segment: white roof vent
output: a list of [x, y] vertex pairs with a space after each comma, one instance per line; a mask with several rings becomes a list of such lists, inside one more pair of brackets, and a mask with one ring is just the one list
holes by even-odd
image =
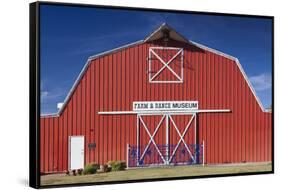
[[64, 103], [57, 103], [57, 109], [60, 110], [62, 108], [63, 104]]

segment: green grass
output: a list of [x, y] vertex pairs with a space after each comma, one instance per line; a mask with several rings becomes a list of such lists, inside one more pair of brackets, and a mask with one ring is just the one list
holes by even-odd
[[217, 174], [244, 173], [251, 172], [256, 172], [271, 171], [272, 167], [271, 163], [262, 163], [250, 164], [234, 164], [216, 165], [196, 166], [171, 166], [148, 168], [144, 168], [130, 169], [125, 171], [121, 171], [105, 173], [100, 173], [89, 175], [66, 176], [65, 174], [57, 174], [45, 175], [41, 176], [41, 185], [55, 185], [62, 184], [83, 183], [87, 183], [98, 182], [127, 180], [146, 179], [150, 179], [170, 177], [191, 176], [195, 176]]

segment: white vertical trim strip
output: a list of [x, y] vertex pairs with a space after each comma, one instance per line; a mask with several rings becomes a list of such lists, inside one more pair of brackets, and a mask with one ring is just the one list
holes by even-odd
[[126, 160], [127, 164], [126, 162], [126, 167], [128, 170], [129, 166], [129, 154], [130, 146], [127, 142], [127, 151]]
[[166, 118], [166, 164], [169, 164], [169, 148], [170, 150], [169, 143], [169, 139], [170, 135], [169, 130], [169, 115], [166, 114], [165, 116]]
[[136, 133], [137, 137], [137, 167], [139, 164], [139, 160], [140, 150], [138, 149], [140, 149], [139, 145], [140, 147], [139, 136], [139, 131], [140, 127], [138, 126], [140, 126], [139, 117], [141, 116], [137, 115], [137, 130], [136, 131], [137, 135]]
[[150, 47], [149, 49], [149, 64], [148, 62], [149, 66], [148, 72], [149, 76], [149, 82], [153, 81], [151, 79], [151, 51], [152, 51]]
[[203, 145], [203, 149], [202, 152], [203, 150], [202, 155], [202, 163], [204, 167], [205, 165], [205, 143], [203, 139], [203, 143], [202, 147]]

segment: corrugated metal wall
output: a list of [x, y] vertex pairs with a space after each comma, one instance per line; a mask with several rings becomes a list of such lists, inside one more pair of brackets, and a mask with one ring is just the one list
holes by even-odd
[[[132, 110], [132, 101], [199, 100], [199, 109], [230, 109], [232, 113], [204, 113], [198, 114], [198, 143], [206, 142], [206, 163], [226, 163], [271, 161], [271, 142], [272, 130], [271, 113], [263, 113], [238, 67], [234, 61], [213, 53], [189, 45], [177, 43], [169, 44], [173, 46], [184, 47], [184, 82], [171, 84], [161, 83], [148, 83], [148, 64], [147, 60], [149, 47], [162, 45], [160, 41], [153, 44], [143, 43], [93, 60], [75, 90], [60, 117], [41, 117], [41, 134], [40, 139], [41, 147], [40, 158], [41, 172], [59, 172], [68, 170], [68, 136], [75, 135], [85, 135], [85, 163], [94, 161], [101, 164], [111, 160], [126, 160], [126, 143], [136, 145], [136, 115], [99, 115], [98, 111]], [[182, 132], [189, 118], [175, 116], [175, 121]], [[156, 143], [165, 144], [165, 131], [163, 127], [155, 137]], [[177, 132], [170, 127], [170, 141], [175, 145], [178, 141]], [[159, 118], [155, 117], [146, 121], [152, 132]], [[193, 126], [185, 138], [188, 143], [193, 142]], [[147, 143], [149, 138], [145, 131], [141, 131], [141, 139]], [[88, 149], [88, 143], [96, 143], [96, 149]]]

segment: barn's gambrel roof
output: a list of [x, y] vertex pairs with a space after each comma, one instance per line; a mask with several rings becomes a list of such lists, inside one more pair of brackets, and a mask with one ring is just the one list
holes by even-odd
[[163, 24], [146, 37], [144, 39], [118, 47], [89, 57], [86, 63], [79, 74], [68, 94], [63, 102], [63, 104], [57, 113], [47, 114], [42, 114], [41, 117], [54, 117], [58, 116], [62, 113], [64, 109], [71, 97], [71, 96], [82, 78], [82, 77], [86, 71], [92, 61], [103, 56], [131, 47], [159, 39], [163, 37], [161, 32], [163, 29], [168, 30], [170, 34], [170, 38], [179, 41], [190, 44], [196, 47], [213, 53], [222, 56], [231, 60], [235, 62], [253, 94], [260, 107], [263, 112], [271, 112], [266, 109], [265, 109], [258, 96], [250, 81], [245, 72], [242, 66], [237, 58], [222, 52], [204, 45], [187, 39], [183, 36], [177, 32], [172, 27], [165, 23], [163, 23]]

